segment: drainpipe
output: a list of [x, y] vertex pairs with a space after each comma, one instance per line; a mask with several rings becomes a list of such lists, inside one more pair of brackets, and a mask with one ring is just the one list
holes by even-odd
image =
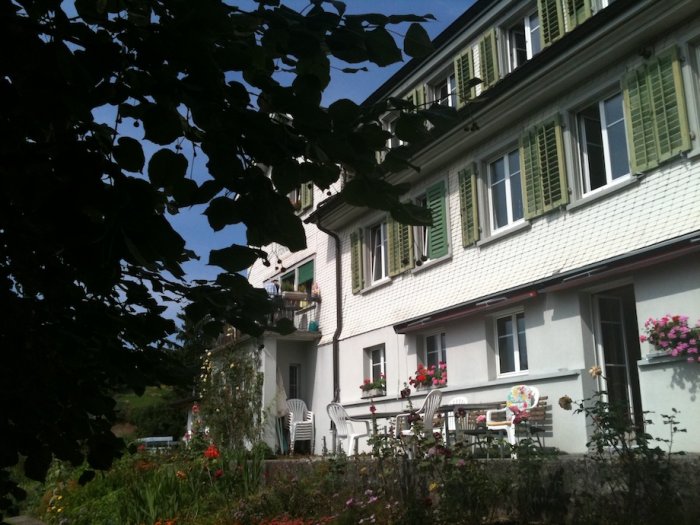
[[[341, 256], [340, 239], [337, 233], [331, 231], [321, 225], [319, 218], [316, 218], [315, 223], [318, 229], [330, 237], [334, 239], [335, 249], [336, 277], [336, 328], [332, 340], [333, 391], [333, 401], [338, 403], [340, 399], [339, 378], [339, 339], [342, 332], [343, 325], [342, 304], [342, 289]], [[332, 444], [332, 450], [335, 455], [337, 449], [337, 431], [333, 422], [331, 420]]]
[[339, 340], [343, 327], [342, 302], [342, 276], [341, 269], [342, 267], [340, 241], [338, 234], [327, 229], [317, 221], [316, 225], [321, 231], [334, 239], [335, 247], [336, 279], [336, 329], [333, 336], [332, 342], [333, 356], [332, 354], [333, 368], [333, 401], [338, 403], [340, 398], [339, 381]]

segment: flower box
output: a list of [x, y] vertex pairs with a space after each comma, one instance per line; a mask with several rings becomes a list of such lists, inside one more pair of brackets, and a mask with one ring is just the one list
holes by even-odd
[[369, 390], [363, 390], [361, 396], [362, 399], [368, 398], [385, 396], [386, 394], [386, 390], [384, 389], [371, 389]]

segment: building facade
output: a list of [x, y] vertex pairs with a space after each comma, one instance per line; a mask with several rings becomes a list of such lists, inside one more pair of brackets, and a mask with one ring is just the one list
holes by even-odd
[[[307, 296], [293, 315], [300, 330], [290, 336], [266, 335], [264, 343], [265, 399], [271, 405], [280, 388], [274, 379], [279, 370], [287, 397], [302, 397], [316, 416], [316, 453], [332, 448], [332, 432], [325, 408], [335, 397], [353, 413], [368, 413], [369, 402], [358, 387], [368, 378], [386, 377], [385, 394], [371, 398], [378, 410], [395, 410], [404, 406], [399, 393], [420, 366], [446, 364], [443, 400], [460, 395], [472, 402], [501, 400], [513, 384], [535, 385], [550, 402], [547, 443], [569, 453], [585, 452], [588, 431], [584, 417], [558, 408], [558, 397], [586, 398], [599, 389], [606, 389], [610, 400], [627, 405], [632, 418], [654, 435], [667, 435], [660, 416], [677, 408], [681, 425], [689, 430], [676, 439], [677, 448], [699, 453], [700, 409], [697, 398], [700, 363], [660, 354], [638, 339], [646, 320], [668, 314], [686, 314], [694, 324], [700, 317], [700, 2], [692, 0], [478, 0], [437, 38], [431, 56], [410, 62], [368, 98], [369, 103], [390, 96], [410, 99], [419, 109], [439, 105], [455, 107], [459, 120], [412, 150], [411, 162], [422, 169], [398, 174], [394, 181], [411, 183], [405, 199], [430, 208], [434, 221], [431, 227], [410, 227], [396, 223], [384, 212], [349, 207], [336, 198], [341, 182], [327, 194], [304, 187], [299, 212], [306, 223], [308, 250], [292, 253], [270, 245], [272, 266], [254, 265], [248, 278], [257, 286], [270, 286], [276, 279], [291, 299]], [[600, 366], [607, 383], [586, 373], [593, 366]], [[382, 122], [389, 130], [397, 115], [387, 114]], [[419, 404], [424, 393], [413, 392], [413, 404]], [[394, 139], [386, 148], [402, 146]]]

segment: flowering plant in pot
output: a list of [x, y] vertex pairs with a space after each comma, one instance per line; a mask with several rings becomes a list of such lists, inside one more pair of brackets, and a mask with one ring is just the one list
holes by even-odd
[[378, 379], [374, 380], [367, 378], [366, 377], [360, 387], [363, 397], [369, 397], [373, 395], [384, 395], [386, 391], [386, 377], [384, 373], [381, 373]]
[[409, 378], [409, 382], [415, 389], [434, 387], [441, 387], [447, 385], [447, 367], [445, 362], [440, 361], [437, 366], [433, 365], [426, 367], [420, 362], [414, 376]]
[[688, 362], [700, 362], [700, 321], [693, 327], [688, 326], [688, 317], [683, 315], [672, 315], [668, 314], [658, 319], [650, 318], [644, 324], [644, 333], [640, 337], [640, 342], [649, 342], [656, 350], [663, 351], [672, 356], [687, 356]]

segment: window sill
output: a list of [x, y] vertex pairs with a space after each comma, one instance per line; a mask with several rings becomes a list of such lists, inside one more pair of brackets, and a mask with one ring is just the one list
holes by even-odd
[[501, 231], [481, 240], [477, 241], [476, 246], [479, 247], [492, 243], [514, 234], [530, 229], [530, 221], [523, 221], [523, 222]]
[[506, 373], [498, 374], [496, 379], [502, 379], [506, 380], [512, 378], [529, 375], [529, 370], [523, 370], [525, 371], [510, 372]]
[[574, 211], [600, 199], [606, 198], [608, 196], [616, 193], [632, 185], [639, 183], [643, 177], [643, 175], [636, 176], [632, 176], [622, 181], [607, 186], [595, 192], [582, 197], [571, 203], [566, 207], [567, 211]]
[[368, 286], [360, 290], [359, 294], [362, 295], [369, 293], [386, 286], [392, 282], [392, 280], [389, 276], [375, 282]]
[[437, 259], [430, 260], [423, 262], [420, 266], [416, 266], [410, 271], [413, 273], [419, 273], [432, 267], [441, 264], [446, 261], [451, 260], [452, 256], [451, 251], [445, 255]]

